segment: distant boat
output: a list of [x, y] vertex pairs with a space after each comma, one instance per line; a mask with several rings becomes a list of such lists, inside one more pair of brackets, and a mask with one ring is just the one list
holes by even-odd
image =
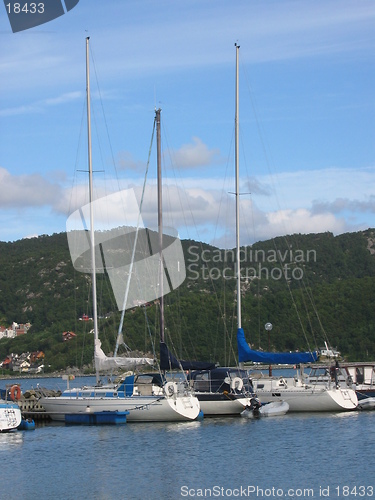
[[[341, 389], [338, 384], [333, 384], [326, 387], [315, 385], [307, 385], [296, 373], [296, 377], [289, 379], [270, 377], [252, 379], [254, 390], [263, 403], [277, 402], [281, 400], [287, 402], [291, 411], [339, 411], [356, 409], [358, 402], [357, 397], [354, 391], [350, 388]], [[278, 364], [299, 365], [316, 362], [318, 358], [318, 351], [308, 352], [266, 352], [253, 350], [246, 341], [241, 322], [241, 272], [240, 268], [241, 264], [240, 254], [239, 179], [239, 107], [238, 100], [236, 97], [236, 114], [235, 153], [235, 168], [236, 186], [235, 190], [236, 202], [236, 238], [237, 288], [237, 315], [238, 321], [237, 336], [238, 358], [239, 363], [252, 362], [268, 364]], [[238, 63], [239, 47], [236, 43], [236, 56], [237, 88], [236, 95], [238, 95]]]
[[141, 365], [154, 364], [152, 359], [142, 358], [107, 357], [101, 348], [98, 331], [96, 284], [95, 239], [93, 209], [93, 189], [91, 155], [90, 85], [89, 58], [89, 37], [86, 41], [87, 113], [88, 137], [89, 188], [90, 194], [90, 239], [94, 333], [95, 344], [94, 349], [97, 386], [67, 389], [58, 397], [51, 396], [42, 397], [39, 402], [53, 420], [65, 421], [70, 419], [77, 420], [77, 414], [83, 415], [92, 414], [97, 416], [91, 419], [81, 418], [91, 423], [98, 422], [103, 412], [110, 412], [111, 416], [118, 414], [125, 415], [128, 422], [171, 421], [189, 421], [194, 420], [198, 417], [200, 410], [199, 402], [192, 394], [184, 381], [168, 383], [163, 379], [159, 385], [152, 379], [141, 386], [134, 375], [128, 376], [118, 384], [100, 385], [99, 369], [108, 370], [114, 367], [122, 367], [128, 369]]

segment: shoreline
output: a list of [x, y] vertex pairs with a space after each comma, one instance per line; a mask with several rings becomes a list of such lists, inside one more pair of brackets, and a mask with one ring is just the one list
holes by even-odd
[[95, 373], [91, 374], [70, 373], [64, 372], [51, 372], [53, 373], [33, 374], [24, 374], [4, 375], [0, 375], [0, 380], [24, 379], [28, 379], [51, 378], [61, 378], [65, 375], [72, 375], [75, 377], [90, 377], [95, 376]]

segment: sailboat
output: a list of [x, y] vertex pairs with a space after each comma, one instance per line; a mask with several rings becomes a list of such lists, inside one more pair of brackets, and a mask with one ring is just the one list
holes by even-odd
[[[324, 386], [317, 384], [309, 384], [300, 376], [302, 370], [298, 370], [295, 377], [288, 378], [282, 377], [272, 377], [271, 372], [269, 377], [252, 378], [254, 390], [262, 403], [269, 403], [282, 400], [289, 404], [289, 412], [298, 411], [342, 411], [356, 409], [358, 401], [355, 391], [350, 388], [342, 388], [337, 384], [328, 384]], [[239, 364], [250, 361], [259, 363], [274, 364], [282, 364], [295, 365], [301, 367], [305, 363], [317, 362], [318, 356], [317, 351], [311, 352], [277, 353], [252, 350], [246, 341], [241, 319], [241, 277], [240, 242], [239, 191], [239, 71], [239, 45], [235, 43], [236, 51], [236, 114], [235, 123], [236, 127], [235, 136], [235, 169], [236, 187], [235, 191], [236, 201], [236, 237], [237, 287], [237, 343]]]
[[186, 370], [189, 383], [199, 401], [201, 409], [205, 417], [230, 416], [239, 416], [246, 408], [250, 407], [254, 397], [252, 384], [246, 370], [241, 369], [237, 367], [216, 367], [216, 365], [208, 362], [184, 360], [177, 359], [168, 349], [165, 343], [161, 345], [161, 359], [160, 363], [161, 369], [167, 370], [180, 369]]
[[[99, 338], [96, 289], [96, 268], [93, 193], [93, 174], [91, 156], [90, 82], [89, 59], [89, 38], [86, 38], [86, 69], [87, 103], [88, 156], [90, 203], [88, 207], [90, 215], [90, 248], [92, 279], [92, 288], [95, 354], [96, 386], [67, 389], [60, 396], [54, 397], [41, 397], [40, 403], [53, 420], [69, 422], [78, 416], [93, 414], [96, 418], [89, 421], [99, 421], [101, 415], [109, 412], [113, 414], [112, 422], [116, 422], [116, 414], [126, 414], [128, 422], [192, 421], [196, 419], [201, 411], [197, 398], [192, 395], [185, 381], [177, 382], [167, 382], [160, 376], [129, 375], [117, 384], [101, 385], [99, 371], [103, 368], [107, 369], [121, 365], [125, 369], [133, 368], [138, 365], [152, 364], [153, 360], [146, 358], [135, 358], [107, 357], [102, 350]], [[80, 211], [85, 213], [84, 206]]]

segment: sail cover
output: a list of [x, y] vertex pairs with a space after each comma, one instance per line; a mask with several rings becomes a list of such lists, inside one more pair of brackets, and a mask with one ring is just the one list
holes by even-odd
[[295, 352], [275, 353], [252, 350], [247, 343], [245, 337], [243, 328], [239, 328], [237, 331], [237, 341], [239, 362], [243, 362], [250, 361], [269, 364], [295, 364], [316, 362], [318, 358], [318, 355], [316, 351], [312, 352]]
[[216, 367], [214, 363], [196, 361], [190, 361], [178, 360], [169, 350], [167, 346], [164, 342], [160, 342], [160, 369], [163, 370], [179, 369], [188, 370], [210, 370]]
[[99, 371], [103, 371], [110, 370], [116, 368], [122, 368], [126, 370], [130, 370], [143, 365], [154, 365], [154, 360], [150, 358], [142, 357], [138, 358], [130, 357], [107, 357], [101, 348], [101, 344], [100, 340], [95, 340], [95, 365]]

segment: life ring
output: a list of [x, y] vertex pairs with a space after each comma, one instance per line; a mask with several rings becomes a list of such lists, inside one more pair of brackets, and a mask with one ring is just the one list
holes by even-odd
[[241, 390], [243, 387], [243, 381], [240, 377], [236, 377], [231, 380], [231, 384], [230, 385], [232, 390], [236, 390], [241, 391]]
[[173, 396], [173, 395], [175, 392], [175, 383], [171, 382], [167, 382], [164, 387], [165, 394], [169, 397]]
[[20, 399], [21, 395], [21, 390], [19, 385], [13, 385], [10, 390], [10, 397], [13, 401], [18, 400]]

